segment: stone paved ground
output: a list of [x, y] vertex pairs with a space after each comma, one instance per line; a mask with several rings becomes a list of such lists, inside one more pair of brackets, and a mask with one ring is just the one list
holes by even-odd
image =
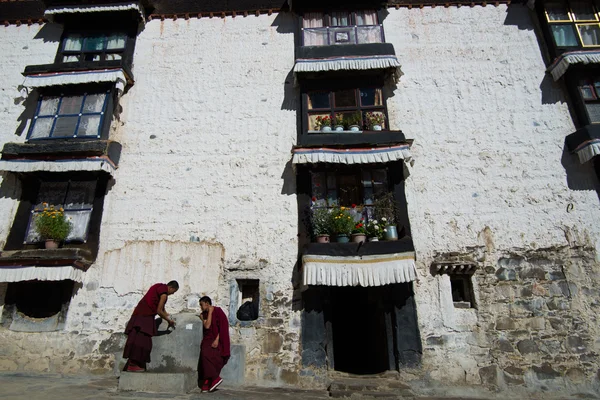
[[[302, 400], [324, 399], [329, 398], [329, 393], [325, 391], [272, 388], [257, 388], [253, 387], [235, 388], [222, 385], [220, 390], [213, 393], [204, 393], [194, 392], [184, 395], [117, 392], [118, 378], [114, 377], [81, 376], [43, 375], [36, 375], [16, 373], [0, 373], [0, 400], [145, 400], [152, 399], [197, 400], [207, 399], [220, 400], [275, 400], [279, 399]], [[379, 396], [374, 397], [352, 394], [351, 400], [381, 398], [387, 399], [436, 400], [487, 400], [481, 397], [475, 397], [469, 394], [457, 395], [455, 390], [451, 395], [439, 397], [422, 396], [410, 397], [391, 397], [383, 393]], [[580, 395], [567, 397], [571, 399], [584, 398], [598, 398], [588, 395]], [[524, 397], [512, 397], [497, 395], [493, 399], [509, 398], [511, 400], [517, 400]], [[530, 396], [537, 399], [544, 398], [543, 394]]]

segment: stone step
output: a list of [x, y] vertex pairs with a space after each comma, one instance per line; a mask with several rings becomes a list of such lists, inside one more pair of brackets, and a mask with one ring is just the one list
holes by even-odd
[[412, 393], [407, 394], [403, 394], [399, 392], [383, 391], [376, 391], [366, 390], [362, 391], [342, 390], [331, 390], [330, 393], [331, 397], [336, 398], [350, 398], [367, 399], [371, 398], [376, 399], [414, 399]]
[[197, 387], [197, 372], [173, 373], [134, 372], [121, 372], [119, 379], [118, 390], [123, 391], [149, 392], [156, 393], [184, 394], [189, 392], [193, 389]]
[[349, 378], [344, 378], [340, 379], [335, 379], [331, 384], [329, 390], [351, 390], [355, 391], [368, 390], [373, 390], [375, 391], [385, 389], [401, 390], [410, 392], [411, 387], [404, 383], [393, 379], [377, 378], [373, 379]]

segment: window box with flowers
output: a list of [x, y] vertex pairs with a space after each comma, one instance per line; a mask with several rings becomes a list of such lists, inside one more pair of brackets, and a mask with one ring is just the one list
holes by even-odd
[[39, 210], [35, 210], [35, 229], [39, 239], [45, 242], [45, 249], [53, 249], [58, 248], [60, 242], [64, 241], [72, 230], [72, 225], [69, 218], [65, 216], [64, 209], [61, 207], [57, 208], [53, 205], [49, 205], [48, 203], [43, 203], [43, 209]]
[[364, 219], [361, 219], [361, 221], [357, 222], [354, 227], [352, 231], [352, 242], [357, 243], [364, 243], [366, 240], [366, 226], [364, 222]]

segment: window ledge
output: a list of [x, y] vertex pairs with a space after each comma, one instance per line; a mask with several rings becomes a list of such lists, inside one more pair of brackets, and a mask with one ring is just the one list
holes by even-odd
[[357, 243], [310, 243], [305, 246], [302, 253], [304, 255], [323, 255], [345, 257], [372, 255], [393, 254], [414, 251], [413, 239], [409, 236], [405, 236], [397, 241], [384, 241]]
[[334, 57], [355, 56], [385, 56], [383, 55], [395, 56], [395, 50], [393, 44], [389, 43], [370, 43], [366, 44], [354, 44], [334, 45], [312, 46], [301, 46], [296, 48], [296, 59], [318, 59]]
[[6, 143], [2, 150], [2, 159], [6, 160], [23, 159], [46, 160], [61, 158], [71, 158], [75, 156], [84, 158], [89, 157], [106, 157], [116, 166], [118, 166], [121, 150], [121, 144], [117, 142], [108, 140], [95, 140], [73, 138], [69, 139], [38, 139], [25, 143]]
[[23, 75], [25, 76], [43, 73], [74, 72], [76, 71], [103, 70], [109, 68], [122, 68], [127, 76], [129, 83], [133, 82], [134, 78], [129, 60], [124, 59], [119, 60], [97, 61], [92, 61], [72, 63], [58, 63], [26, 66]]
[[360, 131], [356, 132], [348, 131], [339, 132], [334, 131], [330, 132], [310, 131], [306, 134], [300, 136], [298, 142], [298, 146], [303, 147], [342, 146], [372, 145], [412, 144], [412, 140], [406, 138], [403, 132], [399, 130], [397, 131]]
[[21, 266], [33, 265], [40, 266], [62, 266], [69, 264], [76, 268], [86, 272], [93, 262], [92, 253], [88, 250], [77, 248], [60, 248], [58, 249], [40, 249], [24, 250], [4, 251], [0, 253], [0, 267]]

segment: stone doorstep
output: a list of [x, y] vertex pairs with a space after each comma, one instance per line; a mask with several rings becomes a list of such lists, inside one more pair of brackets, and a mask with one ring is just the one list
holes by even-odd
[[348, 390], [332, 390], [330, 393], [332, 398], [352, 398], [356, 397], [362, 399], [374, 398], [375, 399], [412, 399], [416, 398], [411, 394], [404, 394], [396, 392], [374, 391], [359, 391], [359, 392]]
[[160, 393], [184, 394], [189, 392], [197, 387], [197, 372], [175, 373], [132, 372], [121, 372], [119, 379], [118, 390], [123, 391], [149, 392]]

